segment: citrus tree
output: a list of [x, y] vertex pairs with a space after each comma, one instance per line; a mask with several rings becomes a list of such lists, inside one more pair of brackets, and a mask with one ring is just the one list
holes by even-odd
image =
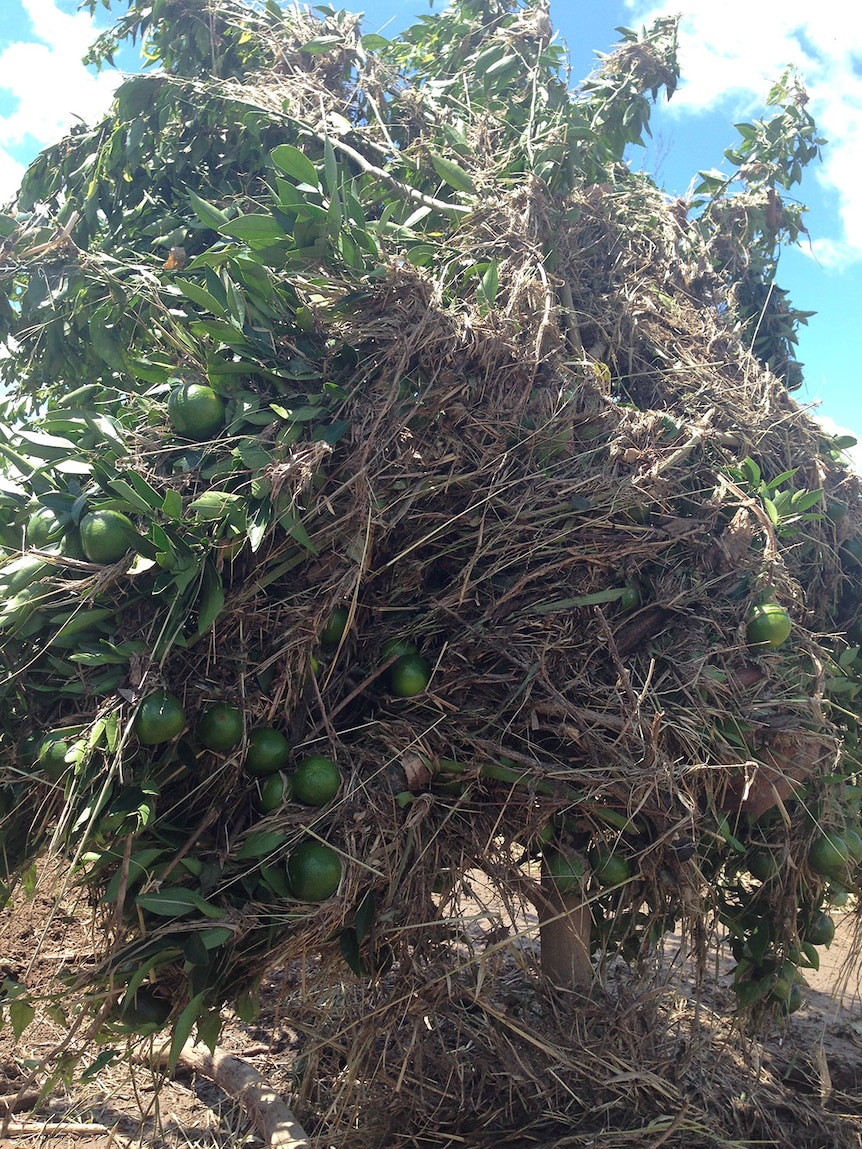
[[540, 911], [544, 971], [559, 985], [586, 986], [602, 955], [645, 962], [668, 930], [719, 922], [732, 940], [737, 998], [746, 1009], [792, 1010], [833, 929], [828, 907], [853, 892], [862, 851], [856, 783], [862, 541], [859, 487], [832, 441], [795, 406], [797, 312], [775, 284], [778, 246], [800, 235], [804, 207], [786, 197], [821, 144], [791, 72], [768, 95], [769, 118], [741, 127], [730, 176], [704, 172], [692, 203], [672, 203], [625, 159], [648, 131], [651, 101], [677, 86], [676, 21], [666, 18], [623, 39], [574, 92], [544, 8], [501, 0], [461, 0], [390, 40], [362, 33], [358, 18], [322, 7], [317, 16], [230, 0], [130, 0], [91, 58], [105, 65], [125, 39], [140, 39], [148, 69], [122, 83], [109, 116], [41, 153], [1, 221], [0, 332], [3, 336], [0, 515], [3, 664], [0, 763], [4, 899], [52, 852], [99, 908], [106, 943], [87, 985], [99, 1024], [144, 1033], [173, 1022], [173, 1058], [193, 1029], [212, 1044], [226, 1001], [251, 1017], [262, 972], [305, 951], [324, 953], [335, 978], [418, 977], [441, 943], [440, 921], [469, 869], [484, 868], [504, 899], [528, 898]]

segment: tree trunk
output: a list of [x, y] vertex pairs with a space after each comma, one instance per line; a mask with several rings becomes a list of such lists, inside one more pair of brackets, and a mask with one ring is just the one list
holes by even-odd
[[543, 903], [538, 906], [540, 925], [541, 965], [544, 974], [556, 987], [588, 993], [592, 983], [593, 971], [590, 954], [591, 914], [582, 890], [561, 894], [552, 877], [545, 869], [543, 861], [542, 885]]

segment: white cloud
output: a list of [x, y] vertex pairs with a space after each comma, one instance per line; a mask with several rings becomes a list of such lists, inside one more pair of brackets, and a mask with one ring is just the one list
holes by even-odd
[[[823, 241], [813, 254], [829, 265], [840, 267], [862, 259], [862, 182], [859, 178], [859, 160], [862, 150], [862, 7], [828, 0], [812, 6], [807, 0], [785, 0], [780, 4], [753, 3], [749, 0], [689, 0], [681, 22], [679, 56], [683, 80], [669, 107], [672, 115], [730, 105], [735, 115], [758, 114], [768, 89], [790, 62], [797, 65], [804, 76], [810, 99], [809, 109], [827, 141], [823, 166], [811, 169], [826, 188], [838, 196], [842, 234]], [[679, 12], [679, 0], [658, 4], [635, 0], [625, 0], [637, 22], [649, 23], [656, 15]]]
[[26, 167], [19, 162], [3, 148], [0, 146], [0, 205], [7, 203], [13, 196], [22, 179]]
[[10, 114], [0, 117], [0, 204], [14, 195], [24, 170], [14, 157], [15, 149], [24, 145], [29, 153], [61, 138], [77, 120], [94, 123], [105, 113], [121, 77], [112, 71], [96, 75], [81, 64], [81, 59], [98, 33], [92, 18], [82, 13], [69, 15], [59, 10], [53, 0], [22, 0], [22, 6], [31, 20], [34, 39], [9, 43], [0, 54], [0, 88], [10, 91], [19, 102]]
[[857, 444], [844, 452], [852, 467], [858, 474], [862, 474], [862, 432], [852, 430], [837, 423], [828, 416], [812, 412], [812, 416], [818, 421], [828, 435], [837, 436], [849, 435], [857, 439]]

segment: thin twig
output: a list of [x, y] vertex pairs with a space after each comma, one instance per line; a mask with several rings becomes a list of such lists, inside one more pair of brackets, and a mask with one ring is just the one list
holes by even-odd
[[[428, 196], [411, 186], [400, 181], [389, 172], [372, 164], [360, 153], [342, 141], [330, 138], [331, 145], [354, 162], [366, 173], [372, 175], [405, 197], [422, 205], [449, 215], [464, 216], [471, 214], [474, 210], [472, 206], [452, 203]], [[329, 138], [314, 132], [315, 136], [322, 140]]]

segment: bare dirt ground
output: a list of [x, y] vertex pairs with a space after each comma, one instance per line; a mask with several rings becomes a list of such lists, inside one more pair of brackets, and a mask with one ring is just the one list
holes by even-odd
[[[0, 1149], [24, 1147], [59, 1149], [144, 1149], [250, 1149], [261, 1144], [240, 1106], [207, 1079], [180, 1068], [173, 1080], [166, 1080], [148, 1066], [130, 1061], [118, 1045], [118, 1059], [81, 1082], [80, 1073], [105, 1047], [89, 1041], [72, 1077], [54, 1081], [40, 1094], [47, 1079], [41, 1059], [54, 1056], [65, 1031], [41, 1012], [15, 1041], [8, 1019], [0, 1032]], [[809, 975], [804, 1007], [787, 1020], [777, 1021], [758, 1051], [764, 1065], [786, 1082], [789, 1090], [813, 1094], [847, 1114], [862, 1115], [862, 994], [858, 980], [849, 981], [847, 973], [853, 938], [853, 917], [841, 917], [833, 946], [821, 950], [822, 969]], [[37, 892], [31, 899], [20, 898], [0, 929], [0, 979], [8, 978], [37, 989], [55, 985], [58, 975], [80, 969], [92, 952], [86, 908], [52, 915], [53, 902]], [[276, 975], [263, 989], [264, 1011], [255, 1026], [229, 1019], [220, 1038], [220, 1047], [247, 1060], [289, 1105], [295, 1088], [294, 1067], [301, 1042], [279, 1010], [284, 978]], [[501, 936], [495, 907], [480, 900], [472, 904], [471, 928], [494, 940]], [[732, 1005], [727, 964], [718, 953], [719, 976], [709, 993], [718, 1012]], [[691, 993], [684, 970], [668, 992]], [[80, 1052], [73, 1041], [67, 1052]], [[517, 944], [530, 945], [523, 936]]]

